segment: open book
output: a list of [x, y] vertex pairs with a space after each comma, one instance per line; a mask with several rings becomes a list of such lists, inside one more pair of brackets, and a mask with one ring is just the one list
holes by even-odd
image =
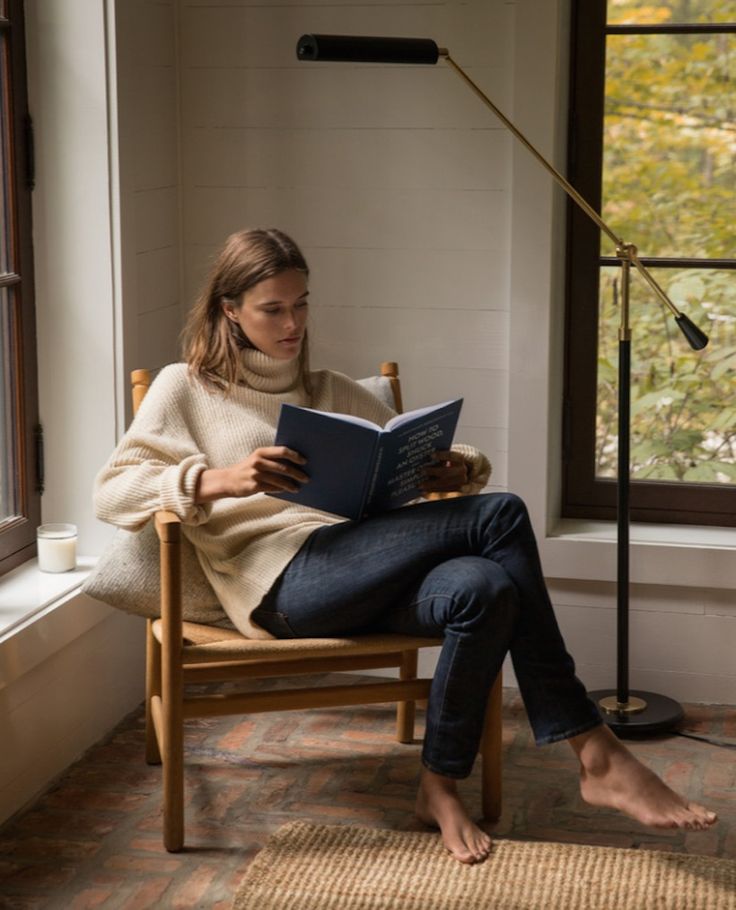
[[421, 495], [422, 467], [432, 462], [432, 451], [450, 449], [462, 404], [462, 398], [437, 405], [418, 409], [395, 416], [383, 427], [359, 417], [314, 410], [282, 403], [275, 442], [300, 452], [308, 461], [303, 469], [310, 479], [298, 492], [271, 494], [283, 499], [355, 519], [398, 507]]

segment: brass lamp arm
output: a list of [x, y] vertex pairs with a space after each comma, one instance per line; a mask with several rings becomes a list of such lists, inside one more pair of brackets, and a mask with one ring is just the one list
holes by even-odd
[[[617, 258], [632, 263], [657, 297], [672, 313], [678, 320], [680, 327], [685, 333], [692, 344], [692, 339], [687, 330], [693, 325], [677, 308], [639, 259], [636, 246], [626, 242], [615, 233], [588, 202], [556, 168], [546, 159], [526, 137], [503, 113], [451, 56], [447, 48], [438, 48], [438, 55], [446, 60], [448, 64], [546, 170], [566, 193], [606, 235], [615, 245]], [[699, 346], [704, 346], [702, 339], [698, 338]], [[689, 325], [684, 327], [681, 320], [685, 320]]]
[[563, 189], [576, 203], [598, 226], [609, 238], [617, 248], [625, 246], [623, 239], [617, 236], [596, 211], [572, 185], [536, 148], [526, 137], [503, 113], [494, 103], [456, 62], [446, 48], [438, 48], [439, 56], [444, 58], [450, 66], [466, 83], [474, 92], [493, 112], [496, 116], [550, 174]]

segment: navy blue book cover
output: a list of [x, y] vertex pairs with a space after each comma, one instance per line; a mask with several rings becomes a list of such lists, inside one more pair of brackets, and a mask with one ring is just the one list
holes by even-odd
[[282, 403], [275, 443], [299, 451], [308, 461], [303, 469], [311, 479], [298, 492], [271, 494], [279, 498], [355, 519], [398, 507], [421, 495], [422, 467], [431, 462], [432, 451], [450, 449], [462, 405], [462, 398], [398, 415], [390, 420], [384, 428], [358, 417], [318, 411]]

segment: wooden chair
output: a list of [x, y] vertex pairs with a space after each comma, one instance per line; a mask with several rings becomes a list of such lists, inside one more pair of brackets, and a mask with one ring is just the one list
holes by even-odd
[[[431, 679], [417, 677], [418, 650], [440, 645], [442, 639], [380, 634], [324, 639], [253, 640], [231, 630], [182, 621], [181, 548], [181, 523], [175, 514], [162, 511], [153, 516], [160, 545], [160, 619], [147, 620], [146, 699], [146, 760], [153, 764], [163, 763], [163, 839], [167, 851], [180, 851], [184, 843], [184, 770], [183, 725], [188, 718], [393, 702], [397, 702], [397, 740], [403, 743], [413, 743], [415, 702], [428, 698]], [[354, 673], [374, 668], [398, 668], [400, 676], [358, 684], [315, 686], [305, 680], [304, 686], [282, 690], [226, 694], [187, 693], [186, 684], [317, 674], [339, 671]], [[488, 820], [498, 819], [501, 809], [501, 678], [499, 674], [489, 698], [480, 752], [482, 768], [482, 814]], [[132, 373], [134, 413], [152, 381], [148, 370], [137, 370]], [[382, 364], [382, 373], [390, 382], [397, 410], [402, 410], [397, 365]]]

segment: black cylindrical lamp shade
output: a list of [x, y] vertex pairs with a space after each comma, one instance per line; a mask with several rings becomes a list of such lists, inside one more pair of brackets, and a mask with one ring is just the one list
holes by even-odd
[[439, 57], [438, 45], [432, 39], [331, 35], [311, 34], [302, 36], [297, 43], [297, 58], [302, 61], [324, 61], [407, 64], [437, 64]]

